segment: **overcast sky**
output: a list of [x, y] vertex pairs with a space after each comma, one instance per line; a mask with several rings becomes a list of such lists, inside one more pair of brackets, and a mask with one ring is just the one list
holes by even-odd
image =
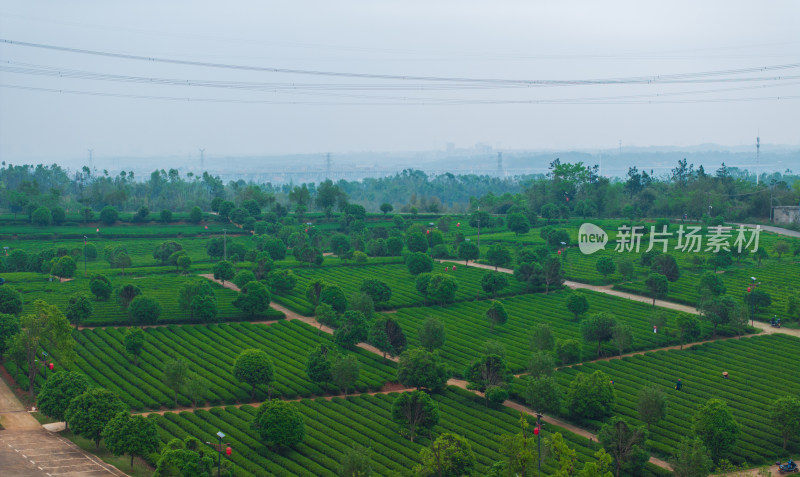
[[[5, 40], [137, 56], [230, 65], [355, 74], [435, 77], [439, 80], [316, 75], [197, 66], [90, 55], [0, 42], [0, 158], [7, 161], [84, 157], [92, 147], [97, 155], [194, 155], [201, 146], [217, 155], [445, 149], [447, 143], [467, 148], [479, 142], [503, 149], [610, 148], [625, 145], [749, 144], [760, 131], [763, 143], [799, 145], [800, 67], [758, 72], [703, 76], [695, 74], [800, 63], [800, 1], [543, 2], [533, 1], [249, 1], [47, 1], [23, 2], [0, 0], [0, 36]], [[451, 78], [536, 81], [624, 78], [623, 84], [524, 85], [495, 81], [465, 83]], [[694, 83], [631, 84], [629, 78], [690, 73]], [[184, 85], [143, 83], [143, 78], [181, 80]], [[186, 86], [200, 80], [218, 87]]]

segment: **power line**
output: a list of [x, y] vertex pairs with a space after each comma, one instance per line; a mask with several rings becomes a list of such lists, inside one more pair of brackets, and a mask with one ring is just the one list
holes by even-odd
[[497, 84], [517, 84], [529, 86], [564, 86], [610, 84], [648, 84], [723, 76], [748, 74], [800, 68], [800, 63], [796, 63], [724, 70], [630, 77], [566, 80], [481, 78], [398, 75], [295, 69], [197, 61], [126, 54], [17, 41], [0, 38], [0, 42], [10, 45], [121, 59], [204, 67], [275, 73], [335, 77], [389, 80], [472, 83]]

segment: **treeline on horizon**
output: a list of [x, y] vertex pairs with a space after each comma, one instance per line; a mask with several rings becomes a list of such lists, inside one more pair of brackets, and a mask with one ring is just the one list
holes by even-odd
[[800, 176], [789, 171], [761, 175], [757, 184], [754, 176], [747, 171], [722, 165], [715, 171], [707, 171], [701, 166], [696, 168], [684, 158], [669, 173], [659, 176], [633, 166], [623, 178], [601, 177], [596, 166], [587, 166], [582, 163], [563, 163], [558, 158], [550, 163], [549, 173], [503, 178], [480, 175], [456, 175], [449, 173], [433, 176], [412, 168], [380, 179], [279, 185], [249, 183], [242, 180], [225, 182], [209, 173], [181, 175], [176, 169], [154, 171], [144, 180], [125, 170], [114, 176], [85, 167], [73, 173], [57, 165], [13, 165], [3, 162], [0, 168], [0, 210], [31, 219], [38, 208], [47, 208], [59, 215], [64, 211], [100, 210], [109, 205], [121, 211], [137, 212], [141, 210], [187, 212], [196, 207], [219, 212], [220, 205], [275, 213], [280, 218], [292, 211], [301, 215], [311, 212], [322, 212], [329, 216], [354, 204], [363, 205], [368, 212], [462, 213], [477, 210], [503, 215], [514, 205], [536, 215], [596, 217], [664, 217], [700, 219], [705, 215], [731, 220], [764, 219], [770, 216], [770, 205], [797, 205], [800, 201]]

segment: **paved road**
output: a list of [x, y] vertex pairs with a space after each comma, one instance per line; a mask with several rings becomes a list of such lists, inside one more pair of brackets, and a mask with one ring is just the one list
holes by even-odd
[[[761, 229], [765, 231], [787, 236], [791, 237], [800, 238], [800, 232], [788, 229], [772, 226], [764, 225], [760, 225]], [[750, 228], [755, 228], [757, 224], [744, 224], [734, 223], [734, 225], [743, 225]]]
[[83, 451], [70, 441], [46, 430], [30, 415], [5, 382], [0, 379], [0, 418], [5, 429], [0, 431], [0, 475], [12, 477], [86, 477], [125, 476], [126, 474], [103, 462], [98, 458]]

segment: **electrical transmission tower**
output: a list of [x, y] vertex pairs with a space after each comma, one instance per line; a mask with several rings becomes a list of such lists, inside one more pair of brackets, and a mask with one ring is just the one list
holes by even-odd
[[332, 180], [331, 177], [331, 157], [330, 153], [326, 153], [326, 174], [325, 179], [328, 180]]
[[756, 150], [757, 148], [756, 165], [756, 171], [757, 186], [759, 183], [758, 167], [760, 156], [760, 136], [758, 136], [757, 139]]
[[205, 172], [204, 157], [205, 148], [201, 148], [199, 149], [200, 155], [200, 166], [201, 172]]
[[497, 171], [499, 179], [504, 177], [502, 159], [502, 152], [498, 152], [497, 155]]

